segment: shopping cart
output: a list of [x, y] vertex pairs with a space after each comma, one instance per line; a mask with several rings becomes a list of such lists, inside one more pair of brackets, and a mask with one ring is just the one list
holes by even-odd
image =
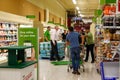
[[101, 62], [100, 67], [101, 76], [101, 80], [119, 80], [119, 62]]
[[[68, 65], [67, 71], [70, 72], [68, 71], [72, 70], [72, 64], [71, 60], [72, 62], [70, 52], [70, 47], [68, 45], [67, 50], [67, 56], [69, 60]], [[84, 73], [85, 71], [84, 62], [83, 57], [84, 59], [84, 55], [83, 51], [85, 50], [81, 50], [80, 59], [80, 63], [79, 70], [82, 66], [83, 70]], [[85, 49], [83, 47], [85, 46], [81, 46], [81, 49]]]

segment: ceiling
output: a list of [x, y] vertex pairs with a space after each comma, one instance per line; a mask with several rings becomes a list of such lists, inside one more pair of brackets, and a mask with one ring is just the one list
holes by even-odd
[[80, 13], [82, 17], [90, 17], [94, 16], [94, 11], [99, 8], [99, 0], [76, 0], [76, 5], [75, 3], [74, 5], [72, 0], [56, 0], [70, 13], [68, 14], [74, 15], [78, 15], [78, 10], [76, 10], [77, 5], [79, 8]]

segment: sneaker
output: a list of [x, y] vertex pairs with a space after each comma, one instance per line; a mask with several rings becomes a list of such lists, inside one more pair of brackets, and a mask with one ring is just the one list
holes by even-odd
[[91, 61], [91, 63], [94, 63], [94, 61]]
[[83, 60], [86, 62], [88, 62], [88, 60]]
[[75, 73], [78, 75], [80, 75], [80, 72], [78, 71]]
[[71, 73], [75, 74], [78, 72], [74, 71]]

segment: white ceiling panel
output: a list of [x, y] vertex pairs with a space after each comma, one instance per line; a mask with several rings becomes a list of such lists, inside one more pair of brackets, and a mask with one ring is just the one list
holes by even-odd
[[78, 6], [80, 10], [81, 14], [89, 16], [87, 15], [94, 15], [94, 12], [97, 8], [98, 10], [99, 4], [99, 0], [76, 0], [77, 4], [73, 4], [72, 0], [56, 0], [63, 5], [65, 9], [69, 10], [73, 9], [73, 12], [76, 8], [74, 7]]

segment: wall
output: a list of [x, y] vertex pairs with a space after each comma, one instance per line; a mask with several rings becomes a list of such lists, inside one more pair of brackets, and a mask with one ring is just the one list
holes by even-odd
[[[40, 8], [25, 0], [0, 0], [0, 6], [1, 4], [0, 10], [3, 11], [15, 14], [24, 16], [29, 15], [35, 15], [36, 16], [35, 20], [40, 21], [38, 20], [44, 21], [44, 10]], [[41, 15], [39, 20], [39, 18], [39, 11]]]
[[[49, 15], [50, 13], [49, 18], [50, 22], [52, 20], [54, 20], [55, 23], [59, 23], [61, 22], [60, 19], [61, 18], [65, 21], [66, 14], [66, 10], [56, 1], [58, 0], [0, 0], [0, 11], [3, 11], [18, 15], [24, 16], [29, 15], [34, 15], [36, 16], [34, 20], [33, 18], [34, 21], [39, 21], [44, 22], [45, 20], [45, 9], [48, 9], [49, 11]], [[42, 30], [44, 29], [40, 28], [40, 32], [44, 31]]]
[[56, 16], [61, 17], [65, 19], [66, 15], [66, 10], [56, 1], [58, 0], [26, 0], [44, 9], [49, 9], [50, 13], [51, 13]]
[[48, 20], [50, 20], [54, 19], [55, 23], [60, 23], [60, 18], [63, 18], [64, 21], [66, 17], [66, 10], [56, 1], [58, 0], [0, 0], [0, 6], [1, 4], [0, 10], [3, 11], [15, 14], [24, 16], [29, 15], [34, 15], [36, 16], [35, 21], [45, 21], [45, 13], [44, 13], [46, 8], [47, 9], [48, 9], [51, 15], [49, 17], [50, 19]]

